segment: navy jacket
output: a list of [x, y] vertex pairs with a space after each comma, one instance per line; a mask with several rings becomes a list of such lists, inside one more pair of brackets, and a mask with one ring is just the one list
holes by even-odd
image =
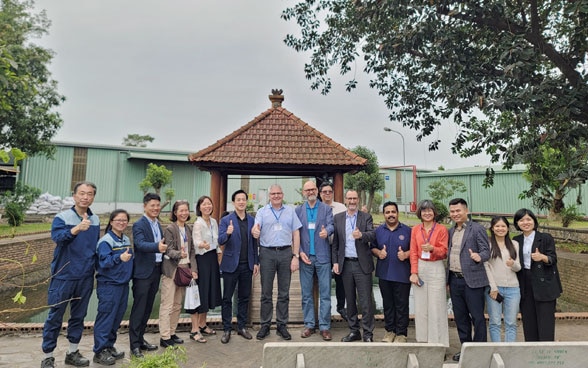
[[[142, 279], [146, 279], [151, 275], [156, 264], [156, 258], [155, 254], [159, 253], [158, 242], [154, 241], [152, 229], [148, 219], [143, 215], [138, 221], [133, 224], [132, 228], [134, 248], [135, 253], [134, 258], [133, 278]], [[158, 224], [160, 232], [163, 237], [163, 232], [159, 223]]]
[[[221, 219], [219, 226], [219, 236], [218, 241], [219, 245], [224, 245], [224, 249], [220, 268], [221, 272], [227, 272], [231, 273], [236, 271], [239, 262], [241, 249], [241, 241], [243, 234], [240, 233], [239, 226], [239, 220], [234, 211]], [[248, 241], [248, 257], [249, 269], [253, 271], [254, 265], [259, 264], [258, 245], [257, 241], [251, 236], [251, 230], [254, 224], [254, 218], [250, 215], [246, 214], [247, 222], [247, 234], [246, 234]], [[232, 234], [228, 235], [226, 231], [232, 220], [234, 230]]]

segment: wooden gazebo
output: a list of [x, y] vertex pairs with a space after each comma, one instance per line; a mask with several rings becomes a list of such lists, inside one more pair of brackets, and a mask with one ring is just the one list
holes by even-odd
[[332, 178], [335, 190], [335, 200], [343, 203], [343, 173], [361, 170], [367, 161], [339, 144], [306, 123], [282, 106], [283, 97], [282, 90], [272, 90], [270, 97], [271, 107], [245, 125], [201, 151], [189, 155], [188, 159], [196, 166], [211, 173], [211, 196], [214, 205], [213, 212], [217, 218], [226, 210], [227, 196], [227, 183], [228, 175], [275, 175], [316, 177], [318, 186], [326, 178]]

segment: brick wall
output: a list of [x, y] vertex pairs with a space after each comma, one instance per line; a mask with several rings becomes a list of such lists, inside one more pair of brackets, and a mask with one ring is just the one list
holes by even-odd
[[577, 304], [581, 304], [588, 307], [588, 254], [578, 254], [562, 251], [558, 251], [558, 267], [564, 292], [562, 298], [570, 302]]

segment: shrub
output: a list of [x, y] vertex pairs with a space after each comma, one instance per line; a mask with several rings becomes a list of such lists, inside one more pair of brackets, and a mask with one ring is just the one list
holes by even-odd
[[179, 363], [185, 363], [187, 360], [187, 356], [185, 348], [181, 346], [176, 347], [167, 347], [162, 354], [148, 354], [141, 358], [135, 358], [134, 356], [128, 364], [122, 366], [126, 368], [180, 368]]
[[23, 223], [24, 219], [24, 211], [18, 203], [14, 202], [10, 202], [5, 205], [4, 211], [9, 225], [14, 226], [19, 226]]
[[580, 212], [576, 205], [572, 205], [570, 206], [565, 208], [560, 212], [561, 216], [562, 226], [564, 227], [568, 227], [571, 223], [575, 221], [579, 221], [583, 219], [584, 214]]
[[449, 215], [449, 212], [445, 204], [439, 201], [433, 200], [433, 204], [434, 204], [437, 210], [438, 214], [434, 221], [436, 221], [442, 224]]

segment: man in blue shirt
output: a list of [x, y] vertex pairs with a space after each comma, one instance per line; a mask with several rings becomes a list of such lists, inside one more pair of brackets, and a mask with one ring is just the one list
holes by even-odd
[[376, 229], [376, 240], [373, 244], [372, 252], [377, 258], [376, 275], [379, 279], [379, 288], [382, 296], [384, 311], [385, 327], [386, 331], [382, 341], [389, 342], [403, 343], [407, 341], [407, 332], [409, 320], [410, 268], [410, 250], [411, 228], [398, 221], [399, 213], [397, 204], [393, 202], [386, 202], [383, 206], [383, 213], [386, 221]]
[[293, 208], [283, 206], [283, 192], [281, 186], [274, 184], [269, 189], [270, 203], [257, 212], [254, 225], [251, 231], [253, 238], [259, 239], [260, 245], [259, 251], [261, 283], [260, 318], [261, 327], [256, 337], [258, 340], [262, 340], [269, 335], [271, 320], [273, 313], [273, 304], [272, 300], [274, 279], [277, 274], [278, 292], [276, 307], [276, 314], [277, 334], [285, 340], [290, 340], [291, 336], [287, 329], [291, 273], [297, 271], [299, 267], [299, 253], [300, 237], [299, 230], [302, 226]]
[[329, 341], [333, 338], [330, 331], [331, 309], [331, 248], [329, 242], [329, 237], [334, 231], [332, 210], [329, 206], [317, 200], [318, 189], [314, 181], [307, 181], [303, 187], [303, 195], [307, 201], [296, 208], [296, 213], [302, 224], [300, 235], [300, 280], [302, 296], [302, 305], [304, 320], [304, 328], [301, 334], [302, 338], [310, 337], [315, 331], [315, 321], [313, 287], [313, 280], [315, 273], [318, 281], [319, 299], [320, 299], [318, 316], [320, 333], [324, 341]]
[[73, 189], [73, 197], [75, 204], [72, 208], [56, 215], [52, 223], [51, 236], [56, 245], [51, 266], [51, 280], [48, 292], [48, 305], [51, 305], [43, 330], [43, 338], [42, 347], [45, 357], [41, 364], [41, 368], [51, 368], [55, 366], [55, 360], [53, 354], [62, 325], [63, 316], [69, 303], [70, 309], [70, 316], [67, 329], [67, 338], [70, 343], [65, 359], [65, 364], [77, 366], [89, 366], [89, 360], [81, 355], [78, 349], [84, 327], [84, 320], [93, 288], [96, 258], [96, 248], [100, 233], [100, 222], [98, 216], [92, 213], [90, 209], [96, 194], [96, 185], [90, 182], [78, 182]]

